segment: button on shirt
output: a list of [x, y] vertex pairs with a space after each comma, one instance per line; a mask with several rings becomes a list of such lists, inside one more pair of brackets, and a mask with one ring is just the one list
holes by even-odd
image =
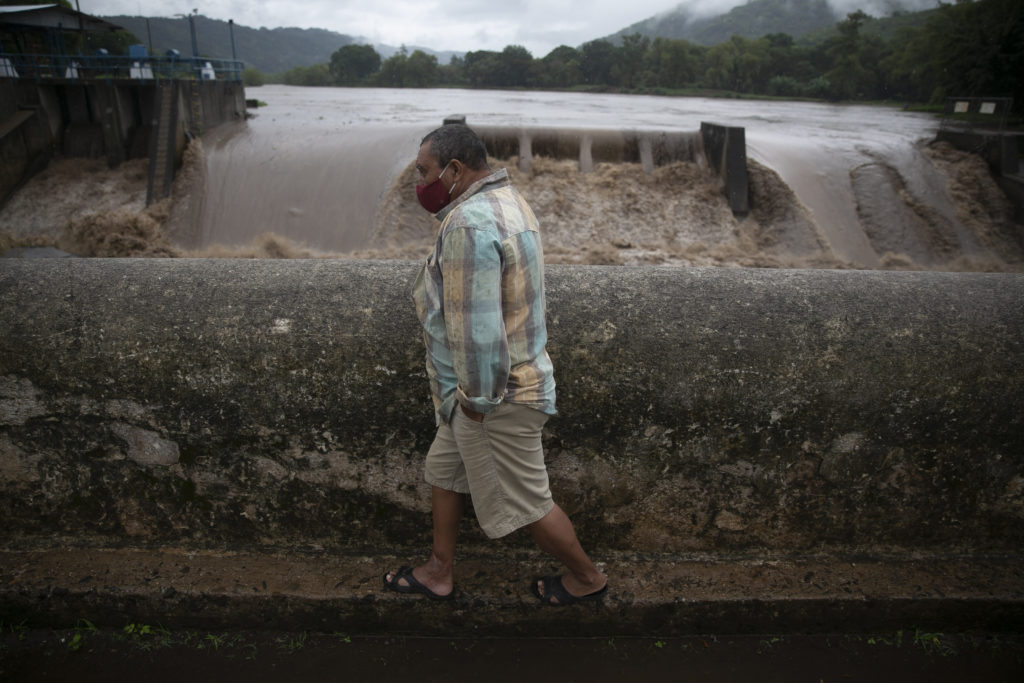
[[547, 341], [543, 276], [543, 256], [538, 222], [526, 201], [510, 184], [504, 168], [471, 185], [459, 198], [436, 215], [441, 222], [434, 250], [419, 273], [413, 288], [413, 297], [424, 332], [427, 371], [438, 419], [448, 423], [457, 402], [485, 415], [503, 401], [530, 406], [549, 414], [555, 414], [555, 386], [552, 364], [545, 348]]

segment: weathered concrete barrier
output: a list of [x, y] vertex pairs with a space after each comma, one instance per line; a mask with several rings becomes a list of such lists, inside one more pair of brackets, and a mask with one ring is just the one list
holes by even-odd
[[[582, 267], [552, 266], [547, 273], [551, 352], [556, 368], [559, 413], [545, 431], [554, 493], [573, 518], [584, 543], [618, 577], [617, 618], [572, 616], [585, 629], [712, 628], [724, 609], [709, 578], [704, 612], [685, 604], [693, 595], [678, 567], [749, 567], [749, 588], [772, 562], [800, 572], [773, 586], [809, 586], [851, 559], [878, 567], [873, 594], [858, 594], [859, 610], [885, 597], [886, 576], [960, 567], [998, 566], [976, 586], [982, 609], [961, 590], [953, 613], [1019, 619], [1024, 590], [1019, 562], [1024, 532], [1024, 276], [983, 274]], [[40, 594], [17, 591], [46, 553], [126, 548], [199, 556], [230, 551], [252, 557], [326, 558], [361, 575], [345, 587], [360, 623], [385, 623], [390, 597], [366, 607], [389, 557], [408, 559], [429, 540], [428, 491], [420, 467], [434, 432], [420, 334], [407, 293], [417, 264], [351, 261], [63, 260], [0, 262], [0, 502], [8, 564], [28, 567], [3, 581], [17, 609], [40, 609]], [[498, 565], [537, 564], [525, 533], [491, 544], [467, 518], [464, 540], [469, 558], [481, 549]], [[781, 613], [768, 591], [738, 597], [746, 629], [772, 622]], [[459, 618], [466, 629], [537, 618], [504, 594], [494, 597], [507, 622], [488, 612]], [[410, 628], [430, 623], [435, 606], [419, 604], [394, 617]], [[916, 609], [943, 595], [943, 585], [896, 595]], [[332, 619], [347, 612], [331, 602]], [[171, 582], [171, 596], [186, 590]]]

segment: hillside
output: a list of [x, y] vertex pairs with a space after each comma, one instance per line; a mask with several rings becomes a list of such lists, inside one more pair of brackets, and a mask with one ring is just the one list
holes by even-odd
[[[280, 28], [268, 29], [264, 27], [258, 29], [235, 24], [233, 32], [237, 58], [264, 73], [279, 73], [295, 67], [329, 63], [332, 54], [342, 46], [356, 42], [362, 43], [364, 39], [321, 29]], [[176, 49], [184, 56], [190, 56], [192, 51], [188, 20], [184, 18], [148, 18], [139, 16], [104, 16], [103, 18], [124, 28], [138, 38], [141, 43], [151, 47], [154, 54], [162, 54], [169, 49]], [[224, 59], [232, 58], [231, 33], [227, 22], [198, 15], [194, 18], [199, 55]], [[400, 48], [387, 45], [374, 45], [377, 52], [385, 59], [396, 53]], [[441, 63], [447, 63], [453, 53], [432, 51], [424, 48], [409, 47], [409, 51], [421, 49], [436, 56]]]
[[[774, 33], [786, 33], [804, 44], [820, 43], [836, 34], [836, 24], [847, 16], [832, 9], [826, 0], [751, 0], [719, 16], [695, 18], [685, 2], [672, 10], [631, 25], [605, 38], [617, 43], [623, 36], [638, 33], [653, 39], [657, 37], [683, 39], [698, 45], [711, 46], [726, 41], [734, 35], [755, 39]], [[900, 10], [899, 0], [891, 0], [891, 16], [868, 19], [863, 28], [863, 34], [890, 41], [901, 29], [920, 27], [935, 10]]]
[[[860, 31], [861, 35], [882, 40], [888, 42], [896, 38], [903, 31], [920, 28], [926, 24], [928, 20], [938, 12], [938, 8], [933, 8], [914, 12], [900, 12], [887, 17], [877, 18], [871, 17], [862, 24]], [[806, 44], [818, 44], [838, 34], [837, 28], [834, 24], [825, 28], [815, 30], [804, 34], [798, 42]]]
[[712, 17], [695, 18], [685, 3], [670, 11], [633, 24], [607, 38], [615, 41], [626, 35], [637, 33], [653, 38], [657, 37], [683, 39], [695, 44], [710, 46], [726, 41], [733, 35], [754, 39], [773, 33], [786, 33], [796, 38], [808, 33], [829, 28], [842, 18], [834, 12], [825, 0], [751, 0], [746, 4], [735, 7], [724, 14]]

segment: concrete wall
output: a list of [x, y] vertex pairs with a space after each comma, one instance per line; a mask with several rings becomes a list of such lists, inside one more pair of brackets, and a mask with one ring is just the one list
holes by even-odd
[[[53, 135], [50, 126], [52, 120], [47, 113], [55, 108], [56, 101], [48, 91], [40, 90], [32, 93], [33, 97], [19, 97], [19, 90], [12, 79], [0, 79], [0, 178], [0, 203], [4, 202], [17, 187], [33, 174], [44, 168], [52, 152]], [[25, 113], [31, 114], [26, 118]]]
[[207, 130], [225, 122], [244, 119], [246, 114], [244, 88], [242, 84], [223, 81], [213, 81], [205, 80], [195, 82], [194, 87], [198, 87], [202, 106], [202, 130]]
[[[555, 494], [573, 518], [584, 542], [594, 553], [656, 553], [665, 556], [875, 556], [1020, 555], [1024, 538], [1024, 276], [984, 274], [581, 267], [548, 267], [550, 350], [557, 371], [559, 412], [544, 432]], [[396, 262], [70, 259], [31, 261], [0, 261], [0, 506], [6, 548], [121, 546], [304, 550], [381, 555], [424, 545], [429, 537], [428, 493], [420, 469], [434, 430], [418, 326], [407, 294], [417, 265]], [[489, 548], [490, 557], [513, 554], [530, 541], [519, 534]], [[473, 522], [466, 520], [465, 543], [486, 543]]]
[[936, 140], [948, 142], [959, 149], [976, 153], [982, 156], [986, 161], [995, 175], [1012, 175], [1017, 173], [1019, 169], [1019, 158], [1018, 141], [1020, 137], [1017, 133], [1006, 134], [996, 131], [965, 131], [942, 129], [936, 135]]

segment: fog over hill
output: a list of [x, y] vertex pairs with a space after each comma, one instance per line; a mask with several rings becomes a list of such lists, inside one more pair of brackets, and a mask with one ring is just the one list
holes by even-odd
[[937, 0], [750, 0], [743, 5], [733, 0], [686, 0], [673, 9], [633, 24], [607, 37], [612, 40], [637, 33], [652, 38], [665, 38], [684, 39], [696, 44], [710, 46], [726, 41], [733, 35], [754, 39], [773, 33], [785, 33], [797, 38], [831, 27], [850, 13], [861, 10], [873, 17], [885, 17], [900, 13], [934, 9]]

